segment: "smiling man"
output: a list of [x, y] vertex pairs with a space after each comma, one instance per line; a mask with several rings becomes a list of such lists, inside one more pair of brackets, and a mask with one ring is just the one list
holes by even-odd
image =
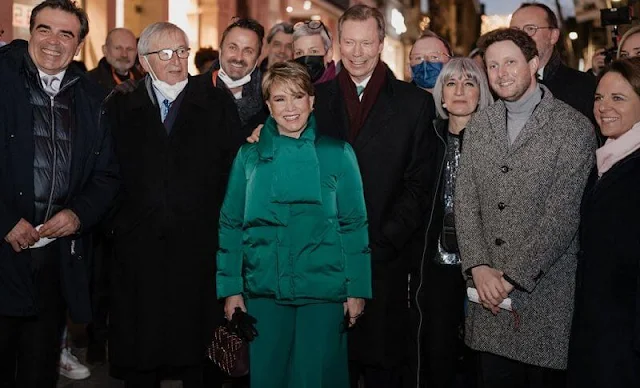
[[410, 346], [416, 343], [415, 328], [411, 323], [415, 286], [411, 288], [411, 308], [407, 304], [408, 278], [418, 279], [417, 272], [420, 265], [422, 241], [430, 198], [430, 173], [435, 172], [427, 129], [435, 117], [433, 100], [430, 94], [410, 84], [397, 80], [380, 58], [385, 36], [385, 20], [379, 10], [363, 5], [356, 5], [346, 10], [339, 20], [338, 29], [342, 69], [334, 79], [316, 86], [315, 112], [318, 131], [350, 142], [356, 153], [362, 176], [368, 215], [373, 264], [373, 299], [367, 302], [365, 312], [349, 335], [352, 386], [357, 386], [357, 379], [363, 374], [366, 387], [384, 387], [415, 386], [415, 369], [417, 356]]
[[31, 13], [29, 43], [17, 39], [0, 50], [0, 148], [3, 156], [0, 161], [0, 235], [4, 236], [0, 246], [0, 386], [34, 387], [55, 386], [61, 335], [68, 309], [72, 320], [79, 323], [88, 322], [91, 317], [87, 273], [88, 233], [107, 211], [116, 193], [119, 183], [108, 130], [100, 108], [105, 93], [69, 63], [81, 49], [89, 28], [86, 13], [69, 0], [47, 0], [36, 6]]
[[262, 99], [261, 85], [262, 75], [261, 71], [257, 64], [262, 48], [262, 41], [264, 37], [264, 27], [254, 20], [245, 18], [236, 20], [226, 28], [222, 35], [220, 47], [220, 68], [212, 71], [209, 75], [212, 79], [215, 86], [225, 91], [234, 100], [241, 123], [241, 128], [236, 131], [239, 139], [243, 139], [258, 125], [263, 123], [269, 115], [267, 108]]
[[[230, 97], [211, 83], [211, 74], [188, 76], [189, 41], [184, 31], [172, 23], [158, 22], [150, 25], [141, 33], [138, 49], [140, 61], [147, 74], [131, 93], [116, 95], [108, 107], [116, 152], [122, 171], [122, 189], [110, 228], [115, 249], [111, 275], [111, 306], [109, 348], [109, 362], [124, 370], [127, 387], [154, 387], [168, 367], [189, 387], [202, 387], [205, 345], [211, 338], [215, 320], [224, 316], [216, 300], [215, 273], [215, 256], [217, 249], [218, 219], [232, 159], [240, 144], [232, 141], [232, 132], [237, 130], [238, 122], [236, 110]], [[216, 387], [216, 382], [207, 382], [207, 387]]]
[[[477, 289], [482, 305], [471, 303], [467, 317], [466, 344], [479, 353], [478, 388], [503, 387], [564, 388], [578, 249], [577, 231], [580, 218], [579, 207], [586, 180], [594, 162], [595, 138], [592, 125], [586, 117], [553, 96], [547, 87], [536, 82], [539, 59], [535, 42], [526, 32], [513, 29], [501, 29], [485, 34], [478, 44], [484, 52], [490, 86], [499, 98], [496, 103], [475, 114], [465, 130], [464, 149], [461, 158], [454, 205], [457, 235], [463, 272]], [[499, 304], [507, 297], [511, 298], [514, 314], [500, 311]]]

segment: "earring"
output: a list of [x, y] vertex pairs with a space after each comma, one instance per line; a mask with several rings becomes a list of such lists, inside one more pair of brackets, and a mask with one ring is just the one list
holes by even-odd
[[446, 103], [442, 103], [442, 107], [446, 109], [447, 108], [447, 104]]

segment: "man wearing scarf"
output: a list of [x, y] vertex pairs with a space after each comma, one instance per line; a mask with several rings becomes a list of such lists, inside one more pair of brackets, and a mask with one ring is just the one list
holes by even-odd
[[[218, 220], [231, 162], [239, 144], [233, 142], [232, 133], [238, 126], [237, 114], [231, 98], [213, 86], [208, 74], [192, 77], [187, 74], [189, 52], [188, 39], [184, 31], [170, 23], [160, 22], [149, 25], [141, 34], [137, 52], [148, 75], [129, 94], [116, 94], [108, 108], [114, 136], [116, 153], [122, 169], [123, 183], [109, 231], [113, 235], [114, 257], [111, 267], [111, 307], [109, 349], [109, 364], [124, 371], [127, 386], [153, 387], [168, 368], [189, 387], [203, 387], [204, 352], [207, 342], [211, 340], [214, 326], [224, 316], [216, 298], [214, 258], [217, 250]], [[207, 386], [220, 386], [209, 381]]]
[[347, 10], [339, 19], [339, 39], [343, 70], [333, 80], [317, 85], [315, 111], [319, 132], [349, 141], [356, 153], [361, 171], [369, 220], [369, 231], [372, 253], [373, 299], [367, 302], [365, 312], [349, 335], [350, 364], [353, 387], [357, 387], [357, 380], [363, 375], [366, 388], [416, 386], [417, 351], [413, 347], [417, 341], [417, 329], [411, 324], [416, 298], [414, 290], [418, 286], [412, 284], [408, 295], [409, 278], [416, 280], [422, 255], [421, 248], [432, 189], [429, 174], [436, 170], [428, 128], [435, 116], [433, 99], [429, 93], [397, 79], [380, 59], [385, 35], [385, 19], [378, 10], [364, 5], [355, 5]]
[[240, 119], [241, 129], [233, 135], [243, 140], [258, 125], [263, 123], [268, 116], [268, 111], [262, 99], [261, 86], [262, 74], [257, 64], [262, 48], [262, 43], [264, 36], [264, 27], [252, 19], [238, 19], [228, 26], [223, 33], [220, 46], [220, 54], [219, 69], [212, 70], [210, 75], [213, 83], [216, 87], [223, 90], [233, 98]]

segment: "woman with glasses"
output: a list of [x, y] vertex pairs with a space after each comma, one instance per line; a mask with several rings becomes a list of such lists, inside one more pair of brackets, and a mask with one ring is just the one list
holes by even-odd
[[313, 113], [314, 91], [309, 75], [302, 65], [292, 62], [274, 64], [262, 80], [263, 95], [271, 114], [262, 129], [259, 143], [242, 145], [234, 161], [220, 218], [220, 247], [217, 258], [217, 296], [225, 299], [225, 316], [230, 320], [237, 307], [257, 318], [258, 335], [250, 345], [250, 378], [252, 387], [268, 388], [272, 387], [345, 388], [349, 386], [346, 331], [364, 312], [364, 298], [371, 298], [371, 270], [367, 220], [362, 183], [354, 151], [348, 143], [319, 135]]
[[462, 348], [460, 332], [464, 321], [464, 300], [466, 293], [464, 280], [462, 276], [454, 216], [453, 200], [460, 157], [463, 147], [464, 129], [474, 113], [488, 106], [494, 101], [484, 72], [472, 58], [453, 58], [444, 66], [437, 79], [433, 92], [438, 118], [434, 120], [432, 129], [436, 143], [436, 168], [438, 172], [432, 185], [435, 195], [430, 212], [423, 258], [419, 293], [424, 297], [420, 316], [423, 337], [422, 348], [425, 386], [439, 388], [453, 387]]
[[568, 366], [569, 387], [607, 388], [612, 387], [640, 387], [640, 200], [640, 58], [636, 58], [615, 60], [601, 73], [595, 95], [594, 114], [602, 132], [608, 139], [596, 152], [597, 165], [593, 168], [582, 199], [580, 237], [581, 250], [578, 255], [574, 312]]
[[125, 387], [158, 387], [161, 379], [170, 370], [173, 379], [181, 379], [185, 388], [217, 387], [221, 382], [203, 381], [204, 353], [216, 323], [222, 320], [222, 307], [217, 301], [215, 290], [215, 256], [217, 249], [217, 222], [233, 154], [238, 146], [231, 139], [239, 124], [235, 107], [230, 97], [212, 85], [210, 76], [191, 77], [187, 74], [189, 47], [187, 35], [175, 25], [163, 22], [151, 24], [142, 32], [138, 46], [138, 54], [148, 74], [130, 93], [114, 95], [107, 107], [122, 179], [121, 189], [108, 230], [113, 239], [114, 254], [111, 266], [111, 309], [108, 347], [110, 364], [124, 371]]
[[331, 80], [336, 77], [338, 70], [333, 59], [333, 45], [331, 35], [322, 21], [308, 20], [294, 25], [293, 40], [294, 60], [306, 67], [314, 85]]

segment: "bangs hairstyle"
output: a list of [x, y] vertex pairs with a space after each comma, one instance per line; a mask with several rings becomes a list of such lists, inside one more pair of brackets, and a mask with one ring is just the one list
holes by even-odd
[[640, 57], [632, 57], [630, 58], [622, 58], [611, 62], [598, 76], [598, 85], [605, 74], [613, 72], [620, 74], [631, 86], [636, 94], [640, 97]]
[[448, 112], [442, 107], [443, 89], [446, 83], [451, 79], [469, 79], [473, 81], [478, 85], [479, 93], [478, 105], [475, 111], [479, 111], [484, 109], [493, 103], [493, 97], [489, 88], [488, 82], [484, 72], [472, 58], [464, 57], [453, 58], [444, 66], [437, 79], [433, 92], [433, 96], [438, 116], [442, 118], [448, 118]]
[[271, 93], [271, 88], [277, 85], [282, 85], [286, 87], [287, 92], [294, 93], [301, 91], [311, 96], [315, 95], [314, 88], [306, 68], [302, 65], [292, 61], [277, 63], [270, 67], [268, 71], [264, 74], [262, 82], [262, 94], [265, 101], [269, 100]]
[[535, 42], [528, 34], [521, 30], [513, 28], [500, 28], [487, 33], [481, 36], [478, 41], [478, 46], [484, 54], [487, 52], [487, 48], [493, 44], [503, 41], [512, 41], [515, 45], [519, 47], [527, 62], [539, 55]]

